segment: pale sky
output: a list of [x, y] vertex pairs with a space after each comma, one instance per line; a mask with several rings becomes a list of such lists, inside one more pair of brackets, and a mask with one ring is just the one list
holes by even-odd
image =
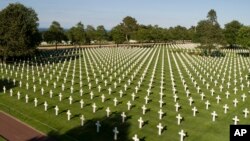
[[215, 9], [217, 13], [219, 23], [223, 27], [225, 23], [227, 23], [233, 20], [237, 20], [246, 25], [250, 25], [250, 0], [0, 0], [0, 9], [2, 9], [10, 3], [18, 2], [23, 4], [28, 7], [32, 7], [38, 14], [40, 27], [46, 28], [55, 20], [59, 22], [63, 28], [70, 28], [80, 21], [85, 25], [94, 25], [92, 26], [104, 25], [106, 29], [110, 29], [121, 22], [125, 16], [133, 16], [138, 22], [138, 23], [147, 25], [149, 24], [156, 25], [156, 24], [162, 27], [167, 27], [181, 25], [189, 28], [191, 25], [196, 25], [198, 21], [206, 18], [207, 12], [211, 9]]

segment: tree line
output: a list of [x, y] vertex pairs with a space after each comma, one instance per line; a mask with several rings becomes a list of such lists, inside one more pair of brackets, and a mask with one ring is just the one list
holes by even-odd
[[10, 4], [5, 8], [0, 11], [0, 55], [4, 61], [7, 57], [16, 56], [20, 56], [34, 54], [36, 47], [43, 41], [57, 45], [63, 41], [69, 42], [75, 46], [80, 46], [86, 44], [92, 44], [90, 43], [101, 44], [112, 42], [118, 44], [125, 43], [129, 43], [129, 41], [134, 40], [140, 43], [152, 43], [161, 42], [165, 43], [169, 42], [189, 40], [196, 43], [200, 43], [202, 48], [210, 50], [214, 48], [218, 45], [233, 47], [245, 47], [250, 48], [250, 26], [244, 25], [238, 21], [234, 20], [228, 23], [222, 29], [218, 21], [216, 11], [212, 9], [208, 13], [206, 18], [198, 22], [196, 26], [192, 26], [188, 28], [178, 25], [174, 27], [166, 28], [160, 27], [157, 25], [145, 25], [138, 23], [136, 19], [130, 16], [125, 17], [121, 22], [110, 30], [108, 30], [102, 25], [97, 26], [96, 28], [91, 25], [84, 26], [82, 22], [77, 23], [76, 25], [67, 30], [62, 27], [59, 22], [53, 21], [47, 31], [43, 32], [39, 32], [38, 27], [38, 18], [36, 13], [32, 8], [28, 8], [18, 2], [13, 4]]

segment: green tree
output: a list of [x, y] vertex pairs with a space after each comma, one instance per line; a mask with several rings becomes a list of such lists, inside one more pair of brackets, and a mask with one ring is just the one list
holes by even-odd
[[217, 14], [215, 10], [213, 9], [212, 9], [208, 12], [207, 17], [208, 21], [210, 21], [214, 26], [217, 22], [218, 24], [217, 19]]
[[150, 42], [151, 38], [150, 34], [150, 30], [145, 26], [140, 26], [138, 30], [135, 34], [135, 38], [138, 42], [142, 43], [146, 42]]
[[243, 25], [239, 22], [235, 20], [234, 20], [229, 23], [225, 24], [224, 35], [227, 42], [230, 46], [231, 47], [235, 46], [236, 45], [236, 41], [238, 33], [240, 29]]
[[202, 47], [206, 50], [208, 49], [210, 55], [212, 49], [216, 47], [216, 45], [223, 44], [224, 44], [224, 36], [220, 27], [219, 23], [217, 22], [217, 18], [216, 13], [214, 10], [210, 10], [207, 17], [209, 18], [207, 20], [203, 20], [199, 22], [196, 28], [196, 33], [195, 35], [198, 42], [200, 42]]
[[249, 57], [250, 55], [250, 26], [244, 26], [242, 27], [241, 27], [238, 33], [237, 39], [237, 43], [240, 45], [242, 46], [240, 47], [245, 47], [249, 49]]
[[40, 44], [41, 38], [41, 37], [38, 30], [38, 18], [36, 13], [33, 9], [25, 7], [24, 5], [17, 3], [13, 4], [9, 4], [6, 8], [1, 11], [0, 12], [0, 54], [3, 58], [3, 61], [6, 61], [7, 57], [12, 56], [16, 56], [29, 55], [33, 53], [38, 45]]
[[80, 46], [81, 45], [85, 43], [86, 43], [86, 37], [84, 29], [84, 25], [80, 22], [76, 24], [77, 25], [71, 28], [70, 29], [68, 32], [68, 36], [71, 41], [72, 44], [75, 44]]
[[57, 48], [58, 43], [60, 43], [64, 40], [68, 40], [65, 38], [67, 38], [62, 27], [61, 27], [59, 22], [55, 21], [53, 21], [48, 30], [49, 31], [45, 31], [44, 36], [44, 40], [47, 42], [51, 43], [55, 43], [56, 47], [57, 50]]
[[95, 41], [96, 39], [96, 31], [94, 27], [90, 25], [87, 25], [86, 30], [85, 28], [86, 35], [86, 39], [89, 44], [91, 41]]
[[132, 37], [133, 35], [138, 29], [138, 25], [136, 19], [132, 17], [128, 16], [124, 18], [123, 21], [122, 25], [123, 29], [124, 34], [125, 32], [125, 37], [127, 42], [131, 39], [131, 35]]
[[107, 32], [103, 25], [101, 25], [97, 27], [96, 30], [96, 38], [98, 41], [100, 45], [103, 40], [107, 40], [108, 38]]
[[125, 42], [126, 40], [126, 36], [123, 30], [123, 26], [120, 24], [112, 28], [111, 32], [111, 36], [113, 40], [116, 44], [120, 44]]

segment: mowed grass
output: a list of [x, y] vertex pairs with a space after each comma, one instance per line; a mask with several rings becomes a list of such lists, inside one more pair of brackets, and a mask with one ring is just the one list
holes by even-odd
[[[236, 115], [240, 119], [239, 124], [249, 124], [249, 117], [244, 118], [243, 110], [249, 107], [249, 87], [247, 87], [248, 78], [244, 78], [249, 74], [249, 67], [250, 59], [240, 55], [238, 50], [224, 50], [226, 57], [207, 57], [189, 54], [190, 50], [182, 49], [186, 45], [157, 45], [151, 48], [104, 48], [82, 49], [70, 49], [54, 51], [45, 51], [33, 58], [25, 60], [18, 60], [12, 64], [0, 64], [0, 74], [2, 78], [1, 85], [7, 88], [5, 94], [1, 88], [0, 93], [0, 108], [50, 136], [56, 137], [61, 140], [113, 140], [113, 128], [117, 126], [119, 131], [118, 140], [131, 140], [136, 133], [141, 140], [156, 141], [160, 140], [173, 141], [178, 141], [180, 137], [178, 133], [183, 129], [186, 133], [185, 141], [193, 141], [195, 140], [206, 141], [216, 140], [225, 141], [229, 140], [229, 125], [234, 123], [232, 119]], [[162, 123], [164, 129], [161, 135], [158, 135], [157, 124]], [[101, 124], [100, 133], [96, 133], [96, 127], [95, 123], [99, 120]], [[159, 103], [161, 90], [164, 94], [162, 98], [164, 104], [161, 108]], [[127, 116], [125, 123], [122, 123], [121, 112], [125, 112]], [[143, 126], [140, 130], [138, 120], [141, 117], [145, 121]], [[211, 113], [214, 111], [219, 115], [213, 123]], [[178, 126], [176, 116], [179, 114], [184, 118]], [[83, 114], [85, 118], [85, 125], [81, 127], [80, 117]], [[71, 121], [67, 120], [66, 110], [71, 110]], [[183, 81], [184, 80], [190, 92], [190, 96], [187, 96]], [[226, 103], [229, 107], [228, 113], [225, 115], [223, 107]], [[160, 121], [158, 112], [160, 109], [165, 113], [163, 117]], [[54, 108], [57, 104], [59, 108], [59, 115], [56, 117]], [[106, 108], [109, 107], [112, 114], [108, 118], [106, 115]], [[142, 109], [143, 104], [148, 108], [147, 112], [143, 116]], [[148, 95], [148, 89], [150, 89], [149, 101], [147, 105], [144, 98]], [[130, 111], [126, 108], [128, 100], [133, 105]], [[199, 110], [194, 118], [192, 108], [195, 107]], [[44, 111], [44, 103], [46, 100], [48, 104], [48, 111]], [[176, 113], [175, 105], [177, 101], [181, 107]], [[208, 99], [211, 104], [207, 111], [205, 103]], [[92, 105], [94, 102], [97, 107], [97, 111], [93, 113]], [[235, 108], [233, 102], [234, 98], [240, 101]], [[38, 106], [34, 107], [34, 98], [38, 98]], [[242, 99], [242, 93], [248, 96], [243, 103]], [[81, 110], [79, 101], [84, 100], [84, 105]], [[68, 98], [72, 95], [73, 101], [70, 106]], [[26, 93], [29, 97], [29, 102], [25, 103], [25, 97]], [[200, 99], [202, 91], [205, 95], [204, 101]], [[63, 97], [60, 103], [58, 93], [62, 93]], [[191, 96], [194, 101], [190, 107], [189, 100]], [[117, 106], [114, 106], [114, 98], [117, 98], [118, 102]], [[218, 104], [216, 99], [217, 95], [222, 98]], [[83, 95], [80, 96], [81, 80], [82, 84]], [[175, 103], [174, 99], [174, 93], [179, 97]], [[134, 92], [136, 96], [134, 102], [131, 96]], [[16, 99], [19, 91], [21, 95], [20, 100]], [[53, 90], [53, 97], [50, 99], [50, 90]], [[215, 89], [214, 96], [211, 95], [211, 89]], [[101, 95], [105, 95], [105, 102], [102, 101]], [[44, 95], [41, 95], [41, 88], [44, 88]], [[9, 96], [11, 88], [13, 91], [13, 96]], [[70, 90], [71, 86], [75, 89], [72, 94]], [[230, 95], [227, 99], [225, 94], [228, 91]], [[227, 82], [231, 82], [231, 86], [227, 88]], [[62, 84], [65, 84], [65, 91], [62, 90]], [[223, 85], [223, 90], [220, 91], [219, 85]], [[91, 91], [94, 95], [92, 100], [90, 97]], [[245, 84], [243, 90], [241, 90], [241, 84]], [[239, 90], [234, 94], [235, 86]], [[207, 82], [210, 85], [208, 90], [206, 86]], [[124, 87], [125, 83], [128, 86], [126, 91]], [[32, 90], [35, 84], [37, 91]], [[97, 90], [99, 85], [101, 86], [101, 91]], [[135, 89], [136, 85], [139, 89], [137, 93]], [[198, 85], [201, 89], [198, 93], [197, 89]], [[120, 90], [124, 92], [120, 98]], [[176, 87], [176, 94], [172, 89]], [[218, 80], [217, 86], [213, 83]], [[113, 89], [110, 95], [109, 88]], [[234, 86], [234, 80], [238, 81]], [[18, 86], [21, 80], [22, 86]], [[54, 82], [56, 82], [56, 88], [54, 88]], [[152, 85], [151, 89], [149, 85], [152, 81]], [[30, 85], [26, 89], [26, 83]], [[16, 84], [12, 83], [15, 78]], [[140, 80], [142, 85], [137, 84]], [[113, 86], [116, 81], [117, 87]], [[205, 82], [201, 81], [204, 77]], [[88, 87], [91, 82], [91, 88]], [[43, 82], [40, 84], [39, 79]], [[196, 86], [193, 82], [197, 82]], [[107, 81], [106, 87], [105, 80]]]

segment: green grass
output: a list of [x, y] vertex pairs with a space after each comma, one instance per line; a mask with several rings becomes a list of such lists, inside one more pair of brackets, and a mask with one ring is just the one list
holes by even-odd
[[[180, 139], [178, 133], [182, 128], [187, 134], [185, 141], [193, 141], [195, 140], [206, 141], [216, 140], [225, 141], [229, 140], [229, 125], [233, 123], [232, 118], [237, 115], [240, 120], [239, 124], [249, 124], [249, 118], [244, 118], [242, 110], [249, 107], [249, 100], [247, 82], [244, 75], [248, 75], [249, 64], [250, 62], [249, 58], [240, 56], [236, 51], [223, 50], [227, 56], [219, 58], [211, 58], [194, 55], [188, 53], [177, 45], [170, 46], [157, 46], [154, 48], [102, 48], [94, 49], [46, 51], [29, 60], [29, 62], [25, 61], [16, 61], [16, 64], [0, 65], [0, 74], [2, 77], [0, 84], [1, 88], [4, 84], [8, 89], [5, 94], [0, 89], [0, 109], [18, 118], [50, 136], [56, 137], [62, 140], [113, 140], [113, 128], [117, 126], [119, 131], [118, 140], [131, 140], [135, 133], [141, 138], [149, 141], [156, 140], [176, 141]], [[175, 104], [173, 96], [173, 85], [171, 81], [170, 66], [171, 66], [178, 97], [178, 103], [182, 106], [178, 113], [175, 110]], [[158, 115], [161, 85], [161, 76], [163, 76], [163, 98], [164, 104], [162, 108], [165, 114], [162, 120], [159, 120]], [[190, 106], [181, 78], [181, 74], [184, 79], [190, 92], [190, 97], [194, 98], [194, 104]], [[149, 97], [151, 101], [146, 105], [144, 98], [147, 94], [147, 90], [153, 74], [154, 76], [151, 91]], [[203, 102], [192, 81], [192, 76], [206, 96]], [[135, 88], [138, 84], [142, 77], [143, 80], [136, 97], [135, 101], [132, 101], [131, 94], [135, 92]], [[165, 127], [165, 129], [160, 137], [156, 127], [158, 123], [162, 123]], [[100, 133], [96, 133], [95, 121], [100, 120], [102, 125]], [[141, 130], [138, 127], [138, 120], [141, 116], [146, 123]], [[80, 74], [82, 77], [84, 95], [80, 97]], [[128, 118], [125, 123], [121, 122], [121, 112], [125, 112]], [[80, 126], [80, 115], [85, 115], [86, 121], [83, 127]], [[179, 112], [184, 119], [178, 126], [176, 117]], [[212, 122], [211, 112], [216, 111], [218, 115], [215, 122]], [[196, 106], [199, 112], [196, 117], [192, 116], [192, 108]], [[72, 115], [72, 119], [68, 122], [66, 112], [70, 108]], [[113, 114], [108, 119], [106, 116], [106, 109], [108, 106]], [[98, 108], [97, 112], [94, 115], [91, 104], [95, 102]], [[227, 114], [224, 114], [223, 105], [227, 103], [230, 108]], [[143, 116], [141, 107], [145, 104], [149, 110]], [[242, 82], [246, 87], [240, 91], [240, 75], [244, 78]], [[55, 116], [54, 107], [56, 104], [60, 108], [58, 116]], [[47, 101], [49, 105], [47, 113], [44, 110], [43, 101]], [[129, 112], [127, 109], [127, 101], [131, 101], [133, 107]], [[205, 109], [205, 100], [209, 100], [211, 104], [208, 110]], [[83, 109], [80, 109], [79, 99], [83, 99], [85, 103]], [[247, 96], [246, 101], [242, 103], [241, 96], [244, 92]], [[233, 107], [233, 101], [236, 97], [239, 102], [237, 107]], [[128, 83], [128, 79], [131, 79], [131, 83], [125, 92], [124, 85]], [[68, 96], [73, 96], [73, 104], [69, 105]], [[216, 96], [219, 95], [222, 99], [218, 105], [216, 102]], [[59, 92], [63, 94], [63, 99], [60, 103], [58, 96]], [[106, 101], [102, 104], [101, 97], [103, 93], [106, 97]], [[115, 108], [113, 100], [116, 97], [119, 103]], [[25, 95], [29, 94], [29, 103], [25, 103]], [[34, 98], [38, 98], [38, 106], [34, 107]], [[120, 99], [119, 94], [119, 90], [123, 90], [124, 96]], [[233, 87], [237, 87], [239, 90], [236, 95], [233, 92]], [[211, 97], [210, 91], [213, 87], [216, 93]], [[21, 99], [17, 101], [17, 94], [18, 90], [21, 94]], [[226, 99], [225, 91], [230, 91], [230, 97]], [[91, 100], [89, 95], [92, 90], [95, 97]], [[53, 90], [53, 98], [49, 97], [49, 90]], [[44, 95], [41, 95], [40, 88], [46, 89]], [[199, 77], [200, 74], [206, 81], [205, 85]], [[225, 82], [220, 81], [225, 71]], [[231, 86], [228, 90], [226, 84], [229, 80]], [[70, 86], [74, 86], [74, 91], [71, 95]], [[112, 92], [109, 96], [108, 87], [112, 87]], [[33, 92], [33, 84], [37, 87], [36, 92]], [[102, 87], [101, 92], [98, 92], [98, 84]], [[238, 82], [235, 86], [233, 83], [235, 77]], [[65, 85], [65, 91], [62, 91], [61, 84]], [[219, 87], [221, 84], [224, 87], [221, 93]], [[10, 89], [13, 89], [13, 97], [10, 96]], [[66, 83], [64, 83], [64, 78], [68, 71]], [[218, 80], [218, 85], [214, 86], [214, 80]], [[119, 85], [114, 89], [114, 81]], [[206, 89], [206, 83], [210, 84], [210, 88]], [[29, 90], [26, 89], [26, 83], [29, 83]], [[57, 84], [56, 88], [52, 87], [55, 81]], [[108, 81], [106, 88], [105, 86], [104, 79]], [[121, 83], [117, 83], [119, 76], [121, 79]], [[42, 78], [42, 84], [39, 84], [39, 78]], [[17, 81], [15, 86], [13, 83], [13, 78]], [[22, 81], [22, 87], [19, 87], [19, 81]], [[92, 88], [87, 87], [90, 82], [92, 84]], [[71, 82], [74, 73], [74, 84]], [[227, 79], [229, 75], [233, 78], [231, 80]], [[95, 76], [99, 81], [96, 85]], [[112, 82], [108, 79], [112, 75]], [[46, 80], [50, 82], [46, 87]], [[33, 75], [35, 79], [34, 84], [32, 79]], [[32, 72], [32, 65], [34, 70], [34, 75]], [[57, 81], [57, 75], [61, 78]], [[102, 81], [102, 74], [105, 76]], [[209, 81], [212, 75], [213, 80]], [[208, 78], [205, 73], [209, 73]], [[14, 75], [17, 71], [17, 77]], [[216, 78], [219, 73], [220, 77]], [[28, 74], [29, 78], [25, 78]], [[50, 74], [52, 78], [50, 81]], [[88, 83], [88, 76], [90, 80]]]
[[6, 141], [6, 139], [0, 136], [0, 141]]

